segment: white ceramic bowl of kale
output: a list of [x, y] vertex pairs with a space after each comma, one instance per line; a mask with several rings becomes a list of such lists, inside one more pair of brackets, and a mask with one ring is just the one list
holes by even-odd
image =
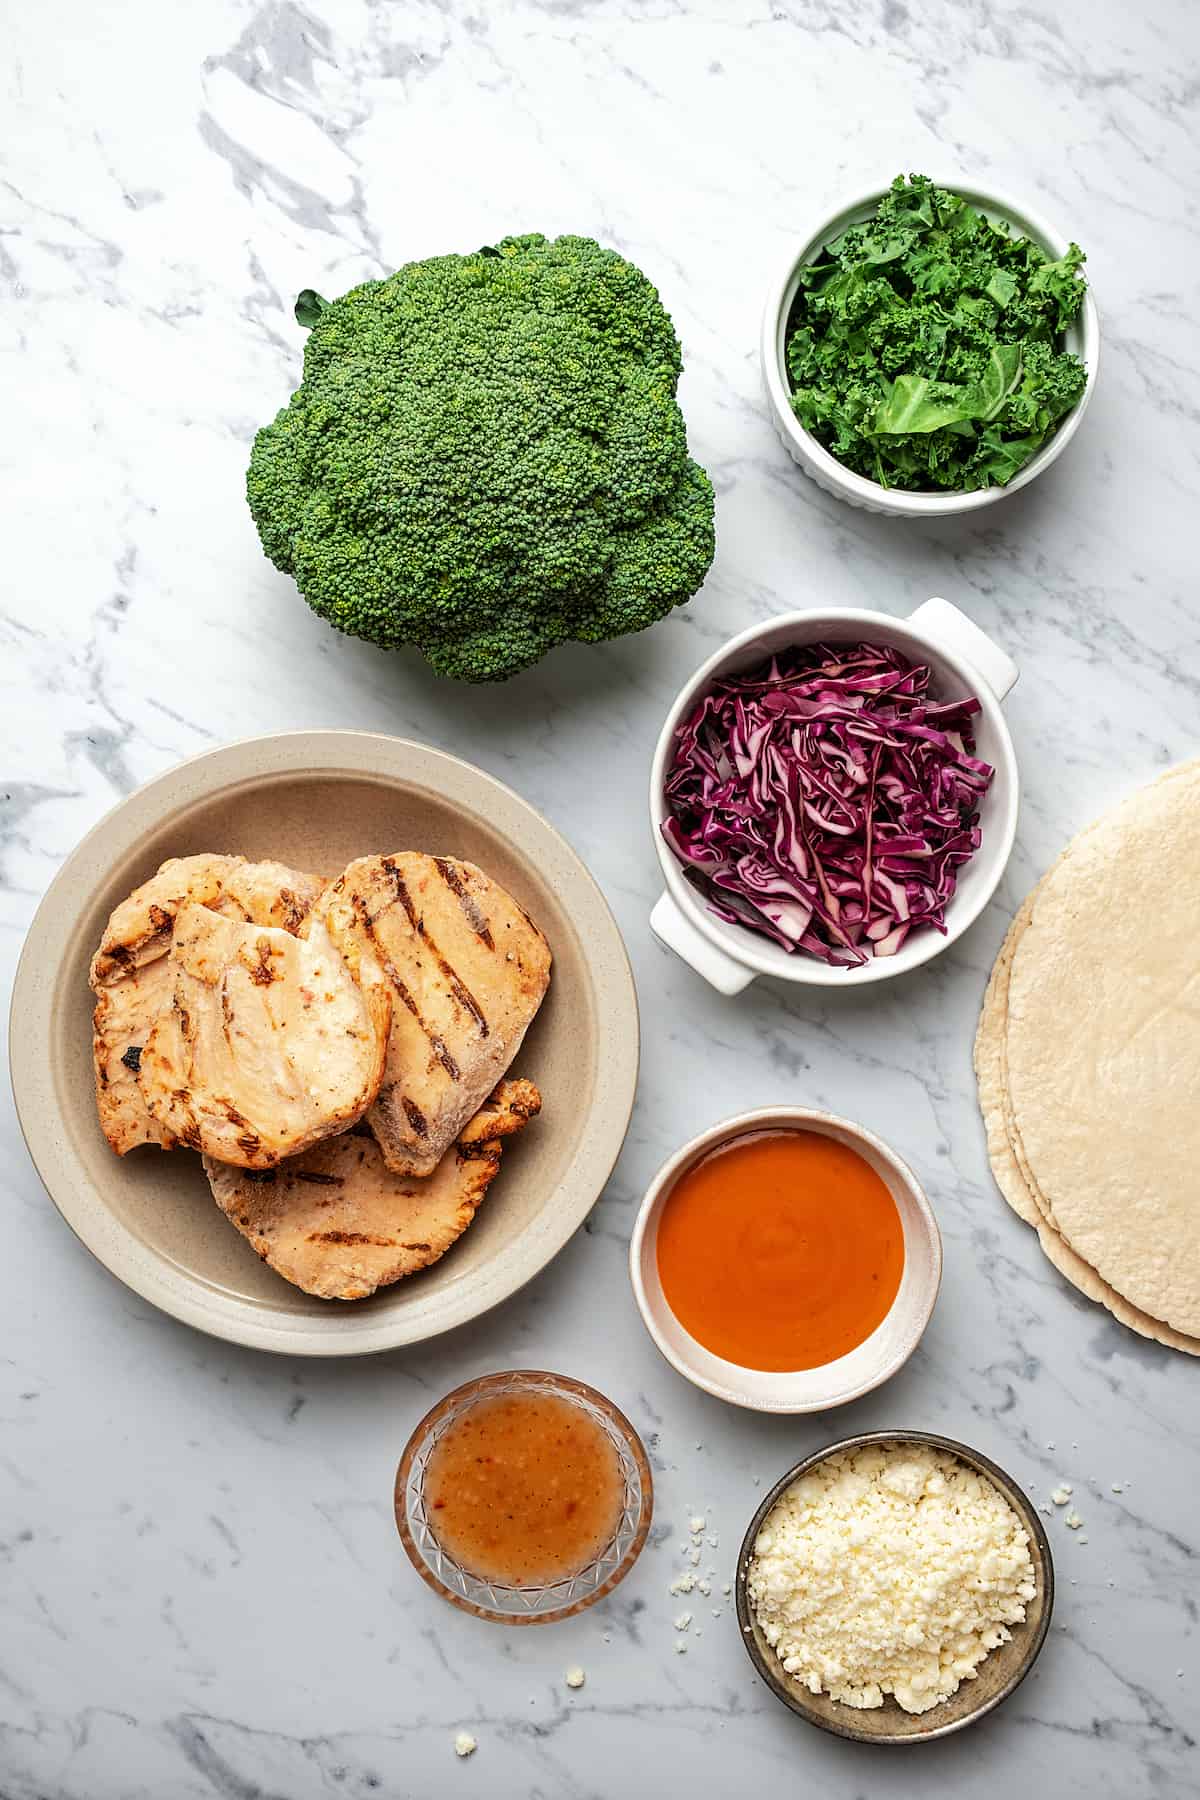
[[[1029, 484], [1061, 455], [1081, 424], [1095, 385], [1100, 347], [1098, 315], [1089, 283], [1075, 317], [1058, 338], [1056, 347], [1074, 354], [1085, 366], [1086, 378], [1078, 400], [1045, 437], [1033, 455], [1004, 482], [969, 489], [888, 485], [846, 466], [798, 417], [793, 401], [795, 383], [788, 366], [788, 346], [803, 306], [802, 272], [824, 258], [830, 245], [836, 246], [849, 228], [872, 220], [889, 189], [879, 187], [848, 201], [807, 231], [768, 295], [763, 320], [761, 346], [763, 373], [776, 429], [787, 451], [806, 473], [827, 492], [864, 510], [910, 518], [939, 517], [990, 506]], [[935, 185], [950, 192], [990, 221], [1007, 223], [1011, 236], [1031, 239], [1053, 262], [1067, 257], [1071, 241], [1038, 217], [1024, 202], [966, 183], [938, 178]]]

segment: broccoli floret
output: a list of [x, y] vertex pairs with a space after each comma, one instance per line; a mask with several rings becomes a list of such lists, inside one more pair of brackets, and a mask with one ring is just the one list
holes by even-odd
[[248, 501], [267, 557], [294, 578], [308, 605], [337, 628], [385, 647], [415, 644], [439, 674], [474, 682], [509, 678], [564, 640], [598, 641], [645, 628], [691, 597], [706, 574], [714, 552], [713, 495], [706, 473], [688, 458], [685, 425], [674, 396], [682, 364], [677, 336], [653, 286], [633, 265], [588, 238], [508, 237], [493, 249], [411, 263], [386, 280], [367, 282], [327, 306], [307, 295], [305, 317], [316, 316], [306, 347], [303, 382], [286, 408], [256, 436], [247, 481]]

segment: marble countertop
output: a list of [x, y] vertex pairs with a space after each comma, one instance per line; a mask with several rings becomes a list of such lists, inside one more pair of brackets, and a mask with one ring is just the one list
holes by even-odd
[[[842, 1800], [888, 1795], [1179, 1796], [1197, 1789], [1200, 1424], [1195, 1364], [1141, 1340], [1064, 1286], [991, 1185], [975, 1103], [969, 1044], [987, 970], [1016, 903], [1070, 834], [1125, 790], [1196, 750], [1200, 662], [1195, 577], [1200, 30], [1187, 0], [1062, 4], [671, 0], [417, 1], [211, 0], [194, 7], [42, 0], [7, 19], [0, 225], [7, 589], [1, 606], [0, 952], [7, 983], [37, 900], [80, 835], [136, 784], [211, 743], [291, 727], [350, 726], [420, 737], [472, 759], [518, 789], [564, 830], [600, 880], [625, 932], [643, 1003], [645, 1063], [625, 1154], [587, 1226], [531, 1287], [486, 1319], [422, 1350], [351, 1364], [294, 1364], [208, 1340], [149, 1310], [86, 1255], [44, 1198], [5, 1100], [3, 1117], [0, 1792], [9, 1800], [297, 1800], [481, 1793], [553, 1798], [808, 1789]], [[690, 442], [717, 484], [719, 555], [701, 596], [647, 636], [562, 652], [502, 691], [467, 692], [326, 629], [261, 557], [241, 492], [249, 438], [296, 384], [302, 342], [290, 303], [303, 285], [335, 292], [402, 261], [531, 228], [591, 232], [622, 248], [658, 280], [684, 342]], [[848, 996], [760, 984], [724, 1002], [648, 936], [659, 874], [642, 813], [646, 765], [666, 704], [701, 656], [748, 622], [818, 599], [905, 612], [934, 592], [955, 600], [1014, 654], [1024, 673], [1008, 707], [1026, 786], [1017, 847], [997, 899], [969, 935], [924, 973]], [[759, 396], [759, 302], [784, 252], [824, 208], [901, 167], [976, 178], [1021, 197], [1084, 244], [1104, 326], [1104, 368], [1085, 428], [1051, 475], [983, 516], [920, 527], [849, 511], [812, 486], [780, 451]], [[1049, 1522], [1061, 1582], [1054, 1629], [1035, 1676], [975, 1731], [896, 1759], [826, 1737], [793, 1720], [755, 1680], [721, 1591], [760, 1488], [798, 1456], [845, 1432], [897, 1424], [968, 1439], [1044, 1496], [1065, 1478], [1087, 1532]], [[945, 1236], [945, 1286], [920, 1351], [894, 1382], [836, 1415], [790, 1421], [735, 1414], [676, 1379], [645, 1337], [627, 1286], [626, 1245], [635, 1203], [660, 1159], [726, 1111], [790, 1100], [857, 1116], [896, 1146], [927, 1182]], [[520, 1633], [457, 1617], [412, 1577], [389, 1517], [391, 1472], [410, 1425], [440, 1393], [480, 1369], [543, 1364], [591, 1378], [628, 1410], [655, 1450], [658, 1489], [656, 1542], [612, 1599], [567, 1625]], [[677, 1656], [669, 1585], [692, 1511], [709, 1516], [716, 1590]], [[471, 1761], [454, 1758], [458, 1728], [479, 1739]]]

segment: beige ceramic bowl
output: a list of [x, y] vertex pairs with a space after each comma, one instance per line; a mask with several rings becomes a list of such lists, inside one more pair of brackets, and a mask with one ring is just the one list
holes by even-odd
[[[279, 735], [229, 745], [181, 765], [130, 796], [96, 826], [64, 864], [37, 912], [21, 959], [12, 1000], [10, 1045], [13, 1086], [23, 1132], [43, 1183], [74, 1232], [122, 1282], [166, 1312], [214, 1335], [256, 1347], [298, 1355], [354, 1355], [419, 1341], [478, 1316], [520, 1288], [559, 1251], [586, 1216], [611, 1171], [627, 1130], [637, 1077], [639, 1046], [636, 994], [621, 936], [600, 891], [568, 844], [524, 800], [476, 768], [427, 746], [385, 736], [331, 731]], [[555, 958], [551, 988], [513, 1068], [542, 1087], [545, 1107], [535, 1123], [506, 1149], [502, 1171], [469, 1231], [437, 1265], [357, 1303], [307, 1297], [263, 1265], [214, 1204], [197, 1155], [142, 1147], [120, 1160], [109, 1150], [96, 1121], [91, 1060], [89, 961], [112, 907], [169, 857], [209, 850], [232, 851], [331, 873], [359, 854], [410, 848], [474, 860], [513, 893], [544, 930]]]
[[[940, 1235], [933, 1209], [912, 1171], [892, 1150], [866, 1128], [824, 1112], [794, 1107], [777, 1107], [748, 1112], [723, 1121], [684, 1146], [658, 1171], [641, 1204], [630, 1243], [630, 1274], [636, 1300], [647, 1329], [662, 1354], [682, 1376], [719, 1399], [758, 1411], [793, 1414], [826, 1410], [861, 1397], [897, 1372], [916, 1348], [931, 1315], [940, 1285], [942, 1259]], [[905, 1262], [899, 1288], [889, 1313], [871, 1335], [846, 1355], [815, 1368], [784, 1372], [748, 1369], [714, 1354], [689, 1333], [671, 1310], [660, 1282], [657, 1260], [658, 1223], [667, 1197], [678, 1178], [712, 1150], [738, 1137], [759, 1131], [806, 1129], [828, 1136], [856, 1151], [883, 1180], [896, 1203], [904, 1233]]]
[[[743, 1643], [758, 1674], [779, 1700], [809, 1722], [842, 1737], [879, 1744], [912, 1744], [947, 1736], [985, 1716], [1012, 1693], [1032, 1668], [1048, 1633], [1054, 1602], [1054, 1571], [1049, 1541], [1035, 1507], [1014, 1479], [984, 1455], [957, 1441], [919, 1431], [883, 1431], [859, 1435], [827, 1446], [787, 1471], [762, 1500], [746, 1532], [736, 1568], [735, 1602]], [[780, 1496], [798, 1479], [831, 1456], [874, 1444], [923, 1445], [948, 1453], [993, 1483], [1013, 1508], [1026, 1531], [1038, 1590], [1022, 1622], [1011, 1626], [1011, 1638], [988, 1655], [973, 1680], [964, 1681], [953, 1696], [923, 1714], [908, 1714], [889, 1695], [879, 1709], [853, 1709], [825, 1694], [814, 1694], [803, 1684], [785, 1672], [760, 1627], [748, 1597], [747, 1578], [759, 1529]]]

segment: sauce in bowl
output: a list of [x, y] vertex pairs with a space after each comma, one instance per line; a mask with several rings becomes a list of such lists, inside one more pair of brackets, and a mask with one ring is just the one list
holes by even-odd
[[529, 1389], [482, 1398], [466, 1408], [444, 1431], [430, 1455], [424, 1486], [428, 1519], [442, 1547], [456, 1562], [481, 1579], [510, 1587], [534, 1587], [570, 1579], [596, 1559], [616, 1534], [624, 1506], [624, 1481], [616, 1448], [605, 1427], [582, 1406], [556, 1393]]
[[678, 1178], [663, 1204], [657, 1232], [657, 1271], [667, 1303], [683, 1327], [710, 1352], [746, 1369], [793, 1372], [818, 1367], [854, 1350], [882, 1323], [896, 1298], [904, 1268], [904, 1232], [898, 1209], [886, 1183], [854, 1149], [816, 1131], [793, 1129], [745, 1133], [712, 1150]]

